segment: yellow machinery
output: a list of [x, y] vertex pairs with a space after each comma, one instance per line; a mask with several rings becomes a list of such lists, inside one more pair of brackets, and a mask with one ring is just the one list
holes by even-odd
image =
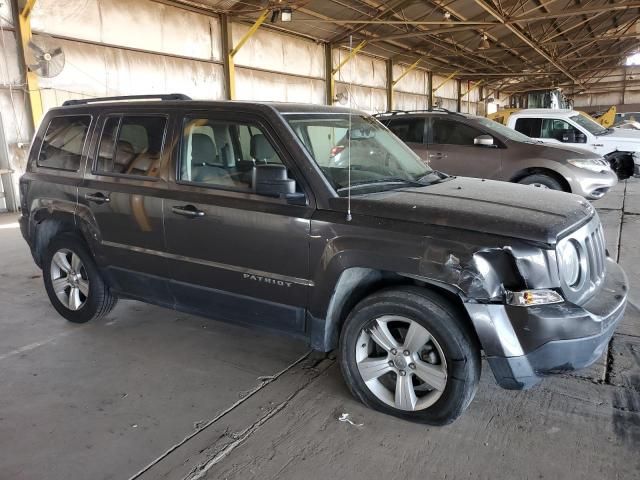
[[612, 127], [615, 122], [617, 110], [616, 106], [611, 106], [603, 115], [595, 119], [599, 124], [606, 128]]
[[522, 109], [518, 109], [513, 108], [509, 109], [501, 109], [494, 113], [487, 115], [487, 118], [502, 124], [506, 126], [508, 119], [510, 115], [521, 110]]

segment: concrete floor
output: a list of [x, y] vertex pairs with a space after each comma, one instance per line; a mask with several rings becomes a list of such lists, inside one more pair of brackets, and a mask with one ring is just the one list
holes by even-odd
[[[206, 479], [443, 478], [537, 478], [587, 479], [640, 478], [640, 248], [640, 181], [628, 181], [596, 204], [606, 230], [608, 249], [624, 266], [631, 282], [630, 305], [605, 357], [588, 370], [550, 379], [530, 392], [512, 392], [498, 389], [486, 364], [478, 393], [468, 412], [450, 427], [434, 428], [411, 424], [368, 410], [349, 396], [333, 358], [311, 353], [299, 342], [130, 301], [122, 301], [106, 319], [84, 325], [67, 324], [50, 306], [42, 285], [41, 274], [32, 261], [12, 215], [0, 216], [0, 388], [0, 478], [15, 479], [129, 478]], [[337, 421], [342, 413], [348, 413], [354, 424]]]

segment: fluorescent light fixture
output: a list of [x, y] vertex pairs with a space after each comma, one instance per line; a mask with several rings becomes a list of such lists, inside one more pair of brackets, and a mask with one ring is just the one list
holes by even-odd
[[282, 9], [280, 14], [280, 18], [282, 22], [291, 22], [292, 20], [292, 10], [290, 7], [286, 7]]

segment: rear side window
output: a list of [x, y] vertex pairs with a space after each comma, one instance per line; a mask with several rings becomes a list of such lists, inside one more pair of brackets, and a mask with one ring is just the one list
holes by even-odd
[[390, 130], [404, 142], [423, 143], [424, 131], [424, 118], [411, 118], [409, 119], [402, 119], [392, 120], [386, 125]]
[[53, 118], [49, 123], [45, 132], [42, 145], [37, 160], [37, 166], [42, 167], [70, 171], [77, 171], [79, 168], [83, 149], [91, 121], [91, 116], [87, 115], [80, 115], [76, 116], [65, 116]]
[[523, 134], [533, 138], [540, 138], [542, 120], [539, 118], [520, 118], [516, 120], [515, 126], [515, 130]]
[[107, 119], [104, 125], [100, 142], [94, 171], [97, 173], [145, 176], [158, 178], [159, 169], [167, 122], [167, 118], [163, 116], [112, 116]]

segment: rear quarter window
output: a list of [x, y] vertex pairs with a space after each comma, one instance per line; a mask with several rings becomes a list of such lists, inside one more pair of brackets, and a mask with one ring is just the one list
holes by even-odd
[[541, 132], [542, 118], [517, 118], [514, 128], [517, 131], [529, 137], [536, 138], [540, 138]]
[[80, 167], [81, 159], [84, 146], [91, 122], [91, 115], [73, 115], [69, 116], [54, 117], [49, 123], [46, 128], [42, 143], [37, 159], [36, 164], [41, 167], [69, 171], [77, 171]]

